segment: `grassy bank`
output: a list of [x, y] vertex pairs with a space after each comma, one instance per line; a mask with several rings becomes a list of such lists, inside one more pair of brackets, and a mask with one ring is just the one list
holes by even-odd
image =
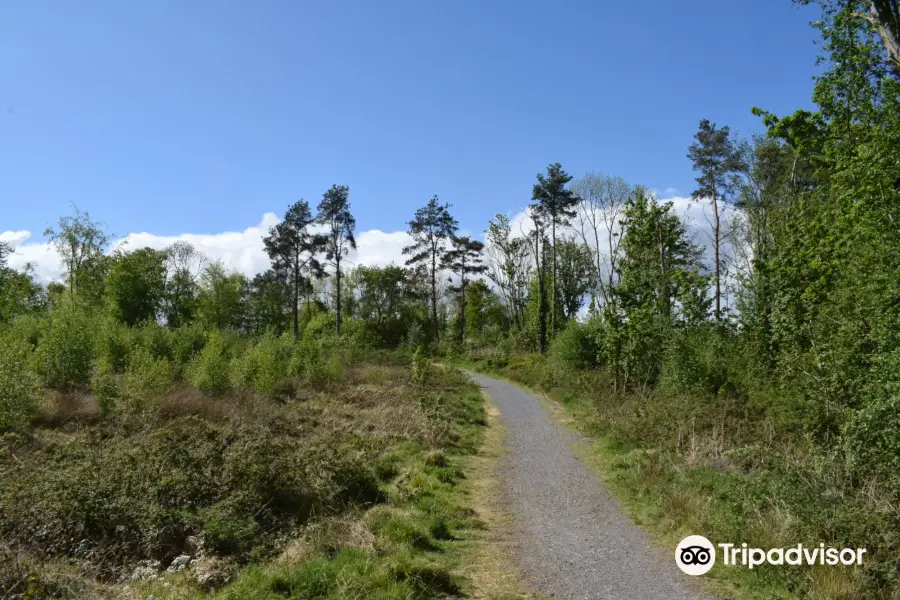
[[632, 393], [617, 395], [601, 372], [569, 370], [535, 354], [500, 362], [472, 359], [467, 366], [517, 382], [548, 394], [560, 418], [595, 441], [585, 452], [585, 459], [624, 503], [633, 519], [650, 531], [664, 548], [673, 548], [684, 536], [697, 533], [717, 542], [735, 542], [765, 548], [805, 545], [868, 548], [863, 568], [827, 567], [763, 566], [752, 571], [717, 565], [703, 581], [724, 597], [747, 599], [796, 598], [840, 600], [893, 599], [898, 592], [897, 552], [900, 542], [898, 510], [887, 491], [874, 486], [859, 488], [841, 477], [842, 469], [836, 458], [822, 454], [804, 439], [785, 435], [735, 401], [693, 396], [668, 396], [656, 391], [642, 397]]
[[[480, 592], [465, 572], [478, 551], [477, 539], [486, 524], [472, 508], [464, 468], [481, 447], [486, 419], [483, 400], [476, 387], [455, 372], [432, 368], [414, 373], [409, 358], [399, 354], [346, 352], [335, 347], [318, 368], [327, 372], [314, 382], [300, 378], [279, 379], [277, 393], [261, 394], [249, 386], [208, 393], [177, 378], [137, 405], [121, 402], [105, 407], [98, 392], [44, 390], [28, 426], [6, 434], [0, 443], [0, 597], [43, 598], [302, 598], [306, 599], [466, 597]], [[117, 390], [128, 375], [112, 376]]]

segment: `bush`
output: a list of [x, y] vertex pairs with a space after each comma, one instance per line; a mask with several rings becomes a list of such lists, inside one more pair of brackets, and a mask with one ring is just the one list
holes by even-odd
[[852, 412], [844, 431], [844, 445], [850, 469], [861, 475], [874, 475], [887, 484], [887, 489], [894, 490], [895, 497], [900, 496], [900, 396], [885, 396], [870, 401], [861, 409]]
[[555, 337], [550, 347], [550, 357], [562, 368], [582, 370], [595, 368], [599, 366], [599, 357], [600, 351], [599, 336], [602, 325], [599, 319], [595, 318], [584, 324], [573, 321]]
[[24, 429], [28, 424], [31, 416], [40, 398], [41, 390], [38, 378], [29, 365], [30, 349], [26, 343], [6, 335], [0, 342], [0, 431]]
[[64, 303], [52, 313], [45, 323], [34, 357], [37, 370], [46, 386], [57, 388], [70, 388], [88, 384], [91, 374], [91, 363], [94, 354], [92, 333], [94, 329], [90, 319], [79, 309], [69, 303]]
[[35, 315], [19, 315], [10, 324], [8, 330], [8, 335], [12, 338], [26, 342], [32, 351], [38, 344], [42, 326], [42, 318]]
[[173, 342], [174, 336], [172, 332], [154, 321], [148, 321], [142, 325], [138, 332], [138, 344], [148, 349], [154, 358], [171, 361], [173, 357]]
[[303, 337], [312, 338], [320, 339], [324, 337], [336, 335], [336, 315], [332, 312], [324, 312], [320, 313], [316, 313], [307, 323], [303, 331]]
[[219, 331], [215, 330], [209, 333], [206, 344], [203, 349], [190, 366], [188, 376], [190, 384], [204, 392], [215, 394], [220, 394], [230, 389], [230, 365], [225, 346], [225, 340]]
[[734, 393], [740, 388], [736, 373], [742, 366], [735, 338], [727, 331], [716, 330], [711, 326], [673, 332], [669, 339], [663, 359], [660, 381], [660, 388], [670, 393], [701, 393], [714, 396], [724, 392]]
[[114, 410], [116, 402], [119, 397], [119, 389], [117, 380], [112, 366], [108, 360], [101, 359], [98, 364], [91, 381], [91, 389], [96, 399], [98, 407], [102, 414], [106, 414]]
[[112, 371], [120, 373], [124, 371], [128, 354], [134, 344], [133, 330], [112, 318], [106, 317], [100, 324], [97, 331], [95, 349], [97, 358], [104, 362]]
[[266, 396], [273, 396], [280, 381], [285, 377], [290, 356], [290, 345], [282, 339], [268, 333], [257, 344], [249, 346], [239, 358], [235, 358], [232, 364], [232, 381], [235, 387], [249, 387]]
[[198, 354], [202, 351], [206, 343], [207, 335], [200, 324], [192, 323], [193, 324], [183, 325], [172, 331], [171, 348], [172, 359], [175, 366], [176, 370], [180, 370], [183, 366], [188, 365], [194, 358]]
[[414, 382], [421, 385], [427, 382], [430, 366], [428, 358], [423, 351], [421, 346], [415, 349], [411, 365], [411, 375]]
[[129, 355], [126, 369], [123, 379], [125, 393], [133, 408], [143, 408], [146, 403], [160, 396], [171, 386], [172, 378], [170, 362], [164, 358], [155, 358], [149, 348], [143, 347], [138, 347]]

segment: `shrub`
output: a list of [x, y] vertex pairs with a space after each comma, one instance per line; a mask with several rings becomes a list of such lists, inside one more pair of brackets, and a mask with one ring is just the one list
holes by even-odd
[[304, 329], [303, 336], [309, 338], [315, 338], [320, 339], [324, 337], [336, 335], [336, 315], [332, 312], [323, 312], [316, 314], [309, 320]]
[[660, 381], [660, 388], [671, 393], [687, 393], [698, 392], [713, 396], [723, 392], [734, 392], [738, 390], [737, 371], [741, 366], [736, 346], [737, 342], [728, 331], [718, 331], [711, 327], [705, 327], [675, 332], [670, 336], [663, 359]]
[[423, 351], [421, 346], [414, 351], [411, 367], [411, 375], [414, 382], [421, 385], [427, 382], [429, 369], [429, 362]]
[[301, 378], [314, 387], [321, 388], [339, 380], [343, 372], [343, 367], [338, 349], [334, 348], [327, 352], [322, 343], [305, 334], [296, 345], [289, 364], [289, 373]]
[[198, 389], [208, 393], [219, 394], [227, 391], [230, 387], [229, 361], [225, 348], [225, 341], [219, 331], [215, 330], [209, 333], [206, 344], [189, 368], [189, 382]]
[[98, 407], [102, 414], [106, 414], [114, 410], [116, 401], [119, 397], [119, 392], [118, 383], [112, 366], [109, 361], [105, 359], [101, 359], [98, 364], [92, 377], [91, 384], [91, 389], [96, 399]]
[[8, 330], [8, 335], [12, 338], [26, 342], [32, 351], [37, 346], [40, 338], [42, 323], [42, 318], [35, 315], [18, 315], [10, 324]]
[[41, 390], [38, 378], [29, 365], [30, 350], [26, 342], [7, 336], [0, 340], [0, 431], [23, 429], [27, 425], [40, 397]]
[[148, 349], [154, 358], [163, 359], [170, 361], [173, 357], [173, 340], [174, 336], [172, 332], [154, 321], [149, 321], [144, 323], [138, 331], [138, 343], [142, 346]]
[[155, 358], [149, 348], [143, 347], [138, 347], [128, 357], [128, 362], [123, 380], [125, 393], [133, 408], [141, 408], [146, 402], [161, 396], [172, 384], [171, 368], [169, 361], [163, 358]]
[[46, 386], [60, 388], [76, 387], [88, 383], [91, 375], [91, 362], [93, 358], [93, 324], [81, 310], [69, 303], [64, 303], [52, 313], [45, 323], [34, 357], [37, 370]]
[[232, 380], [235, 387], [252, 387], [255, 391], [270, 397], [274, 395], [277, 386], [287, 372], [288, 361], [290, 357], [290, 347], [284, 340], [267, 333], [257, 344], [249, 346], [239, 358], [235, 358], [232, 364]]
[[108, 317], [102, 320], [97, 330], [95, 349], [97, 358], [104, 362], [114, 372], [124, 372], [127, 356], [134, 343], [134, 337], [131, 329], [112, 318]]
[[200, 324], [195, 323], [183, 325], [172, 331], [171, 346], [171, 354], [176, 370], [180, 370], [185, 365], [189, 364], [195, 356], [202, 351], [206, 343], [207, 337], [205, 332]]
[[900, 496], [900, 396], [883, 396], [870, 401], [861, 409], [852, 412], [844, 430], [844, 444], [850, 468], [861, 475], [874, 475], [887, 484], [887, 488], [895, 491], [895, 496]]
[[580, 370], [599, 367], [599, 356], [600, 352], [599, 337], [601, 325], [600, 320], [595, 318], [584, 324], [573, 321], [561, 332], [554, 339], [550, 348], [550, 357], [561, 367]]

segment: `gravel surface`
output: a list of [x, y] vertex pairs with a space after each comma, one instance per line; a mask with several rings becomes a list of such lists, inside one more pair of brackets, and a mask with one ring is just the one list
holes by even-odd
[[547, 411], [534, 395], [514, 385], [474, 373], [468, 374], [489, 394], [500, 411], [507, 430], [508, 452], [501, 467], [507, 504], [514, 518], [513, 531], [518, 558], [526, 577], [538, 592], [566, 600], [712, 600], [712, 596], [700, 591], [674, 564], [674, 547], [668, 552], [651, 546], [648, 536], [627, 517], [619, 504], [582, 462], [575, 458], [570, 443], [578, 439], [576, 435], [553, 421]]

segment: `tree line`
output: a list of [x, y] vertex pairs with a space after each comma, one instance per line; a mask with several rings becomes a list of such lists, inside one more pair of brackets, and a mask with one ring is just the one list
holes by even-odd
[[526, 217], [516, 222], [499, 213], [487, 225], [484, 242], [460, 234], [450, 205], [433, 196], [408, 222], [411, 244], [403, 249], [404, 265], [346, 267], [347, 256], [356, 246], [348, 186], [335, 185], [325, 192], [315, 212], [305, 200], [294, 202], [263, 240], [272, 266], [252, 279], [230, 271], [182, 241], [160, 251], [147, 248], [106, 253], [111, 236], [85, 212], [78, 211], [45, 232], [63, 259], [66, 281], [39, 286], [29, 269], [19, 273], [5, 266], [11, 248], [0, 244], [0, 322], [9, 323], [21, 314], [48, 311], [66, 296], [89, 308], [102, 308], [127, 325], [154, 319], [175, 328], [193, 322], [251, 333], [291, 331], [296, 338], [315, 313], [333, 312], [335, 333], [351, 318], [383, 344], [456, 345], [500, 348], [507, 352], [547, 353], [567, 329], [575, 328], [580, 314], [589, 328], [575, 354], [579, 366], [611, 370], [617, 389], [649, 389], [657, 385], [671, 351], [693, 346], [738, 348], [739, 363], [718, 365], [701, 385], [723, 391], [743, 377], [775, 380], [801, 425], [822, 439], [840, 438], [850, 428], [870, 428], [891, 412], [900, 378], [900, 278], [900, 116], [895, 45], [895, 3], [822, 1], [823, 18], [817, 23], [828, 68], [817, 78], [813, 96], [818, 109], [781, 116], [754, 107], [767, 131], [747, 139], [737, 139], [728, 128], [703, 119], [686, 151], [697, 177], [692, 199], [707, 204], [712, 217], [708, 256], [670, 202], [661, 202], [647, 188], [594, 172], [575, 180], [556, 162], [536, 176]]

